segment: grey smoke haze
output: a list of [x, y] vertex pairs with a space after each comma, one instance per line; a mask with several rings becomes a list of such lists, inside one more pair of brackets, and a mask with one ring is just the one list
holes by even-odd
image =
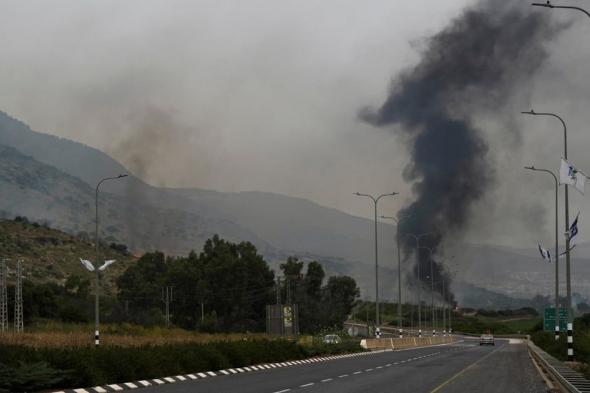
[[[401, 232], [412, 234], [433, 233], [422, 241], [423, 245], [432, 248], [435, 254], [445, 237], [464, 230], [475, 205], [495, 183], [496, 171], [493, 160], [488, 156], [489, 147], [482, 130], [475, 125], [474, 102], [481, 110], [493, 112], [502, 107], [515, 91], [523, 89], [547, 57], [546, 42], [554, 37], [561, 29], [551, 22], [547, 14], [535, 13], [516, 2], [501, 0], [486, 0], [466, 10], [448, 26], [429, 40], [419, 63], [396, 79], [384, 104], [375, 111], [366, 110], [361, 117], [379, 128], [399, 124], [395, 131], [403, 134], [412, 156], [404, 171], [404, 179], [412, 185], [416, 199], [399, 213], [399, 217], [408, 217], [400, 223]], [[423, 280], [430, 271], [430, 253], [422, 248], [419, 252], [420, 267], [416, 266], [414, 274], [421, 267]], [[416, 242], [412, 237], [403, 237], [406, 255], [415, 252]], [[441, 265], [435, 264], [435, 277], [440, 277]]]
[[[357, 109], [369, 103], [377, 107], [387, 92], [387, 80], [420, 61], [432, 37], [474, 0], [359, 1], [339, 0], [312, 1], [228, 0], [167, 1], [107, 0], [92, 3], [75, 0], [48, 2], [5, 1], [0, 16], [0, 108], [30, 125], [33, 129], [80, 141], [109, 153], [153, 185], [206, 188], [226, 191], [261, 190], [302, 197], [369, 218], [373, 212], [367, 202], [353, 197], [353, 191], [377, 193], [393, 190], [402, 193], [399, 198], [380, 204], [380, 214], [391, 215], [413, 201], [411, 186], [401, 175], [412, 154], [405, 141], [414, 137], [413, 132], [397, 130], [401, 122], [378, 132], [356, 118]], [[582, 40], [590, 34], [587, 21], [573, 15], [532, 8], [524, 0], [519, 14], [573, 18], [578, 23], [554, 43], [547, 42], [550, 58], [530, 80], [529, 96], [513, 97], [513, 106], [486, 112], [478, 106], [493, 107], [482, 98], [468, 107], [477, 109], [467, 123], [480, 130], [496, 172], [494, 185], [473, 206], [465, 234], [468, 241], [527, 247], [552, 240], [552, 193], [549, 179], [524, 173], [520, 168], [530, 164], [555, 168], [561, 147], [559, 129], [547, 119], [517, 119], [509, 127], [521, 130], [522, 147], [518, 150], [506, 131], [505, 119], [528, 108], [557, 111], [569, 121], [572, 160], [583, 168], [590, 168], [590, 135], [586, 130], [590, 71], [590, 49]], [[167, 120], [157, 122], [178, 138], [156, 139], [164, 147], [147, 146], [129, 153], [124, 147], [133, 148], [152, 111]], [[581, 209], [583, 217], [587, 216], [585, 199], [575, 194], [571, 205]], [[590, 220], [581, 220], [581, 233], [590, 233]], [[505, 15], [506, 6], [496, 3], [500, 7], [489, 14]], [[366, 232], [368, 255], [370, 251], [371, 227]], [[136, 154], [147, 159], [138, 164]], [[453, 112], [463, 109], [453, 104]]]

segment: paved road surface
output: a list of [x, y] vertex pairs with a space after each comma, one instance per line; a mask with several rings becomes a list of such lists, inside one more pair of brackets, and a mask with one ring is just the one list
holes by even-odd
[[469, 340], [457, 344], [384, 353], [305, 365], [301, 365], [256, 372], [224, 376], [142, 389], [141, 393], [180, 393], [184, 392], [199, 393], [223, 393], [227, 392], [254, 393], [321, 392], [332, 393], [419, 393], [423, 392], [444, 393], [480, 392], [491, 393], [537, 393], [546, 392], [545, 386], [530, 361], [524, 344], [510, 344], [505, 340], [496, 340], [496, 347], [480, 347], [477, 341]]

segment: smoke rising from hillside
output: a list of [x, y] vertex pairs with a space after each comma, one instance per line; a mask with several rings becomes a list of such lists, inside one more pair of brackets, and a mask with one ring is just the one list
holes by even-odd
[[[505, 0], [485, 0], [466, 10], [448, 26], [429, 40], [418, 64], [396, 78], [384, 103], [376, 110], [365, 110], [360, 114], [364, 120], [378, 127], [390, 127], [393, 132], [403, 135], [412, 158], [404, 170], [404, 180], [413, 185], [415, 200], [399, 214], [410, 216], [400, 226], [401, 232], [417, 234], [435, 232], [424, 239], [421, 244], [439, 252], [444, 237], [461, 232], [466, 227], [475, 203], [495, 185], [495, 170], [488, 153], [488, 145], [481, 130], [474, 125], [474, 114], [478, 111], [494, 112], [527, 83], [548, 56], [544, 44], [562, 29], [549, 21], [548, 14], [537, 12], [527, 5]], [[420, 261], [423, 281], [430, 272], [430, 261], [428, 250], [420, 250]], [[415, 239], [405, 236], [403, 246], [407, 256], [416, 248]], [[435, 278], [442, 272], [441, 266], [435, 266]]]

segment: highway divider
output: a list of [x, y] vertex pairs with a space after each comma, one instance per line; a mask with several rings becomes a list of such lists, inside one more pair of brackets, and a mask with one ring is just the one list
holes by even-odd
[[459, 340], [453, 336], [435, 336], [433, 337], [421, 337], [393, 338], [371, 339], [365, 339], [361, 340], [361, 347], [372, 351], [388, 349], [394, 350], [420, 347], [453, 343]]

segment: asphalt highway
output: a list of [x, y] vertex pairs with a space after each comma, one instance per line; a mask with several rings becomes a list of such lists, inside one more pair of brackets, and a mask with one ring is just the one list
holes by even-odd
[[330, 393], [422, 393], [460, 393], [464, 392], [509, 393], [540, 393], [548, 390], [528, 357], [526, 345], [510, 343], [506, 340], [496, 340], [496, 346], [481, 347], [476, 340], [467, 340], [456, 344], [375, 354], [363, 356], [247, 373], [229, 375], [145, 388], [141, 392], [168, 393], [190, 392], [195, 393], [223, 393], [227, 392], [258, 393], [323, 392]]

